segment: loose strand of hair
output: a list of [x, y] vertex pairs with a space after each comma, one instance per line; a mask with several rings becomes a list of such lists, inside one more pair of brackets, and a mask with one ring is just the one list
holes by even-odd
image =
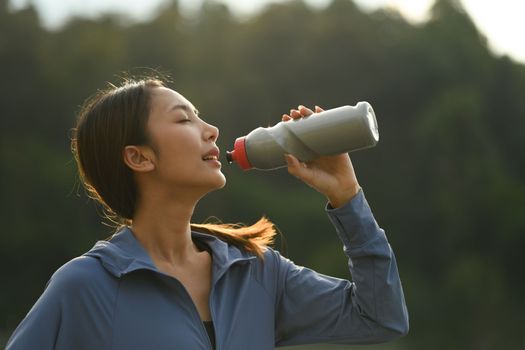
[[233, 224], [214, 223], [194, 224], [191, 225], [192, 229], [206, 233], [211, 234], [228, 243], [252, 253], [264, 260], [264, 253], [267, 249], [267, 247], [273, 245], [275, 237], [277, 233], [274, 224], [265, 217], [261, 217], [257, 222], [252, 225], [248, 226], [239, 223]]

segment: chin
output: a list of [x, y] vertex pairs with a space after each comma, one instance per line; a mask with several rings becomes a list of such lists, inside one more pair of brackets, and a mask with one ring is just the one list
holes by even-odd
[[224, 187], [225, 187], [227, 180], [226, 182], [226, 177], [221, 172], [221, 178], [217, 185], [219, 186], [215, 189], [220, 189]]
[[217, 190], [223, 188], [226, 184], [226, 179], [223, 173], [222, 172], [218, 172], [220, 173], [215, 176], [214, 176], [212, 180], [210, 180], [209, 184], [209, 190], [212, 191]]

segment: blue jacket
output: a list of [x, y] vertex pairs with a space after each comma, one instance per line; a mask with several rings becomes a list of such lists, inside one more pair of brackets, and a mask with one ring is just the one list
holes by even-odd
[[[373, 343], [386, 341], [408, 333], [408, 316], [394, 255], [383, 231], [377, 226], [362, 191], [355, 198], [341, 208], [326, 210], [343, 244], [353, 282], [323, 275], [295, 264], [272, 249], [266, 250], [264, 261], [210, 235], [193, 232], [193, 237], [208, 245], [212, 252], [213, 267], [210, 307], [215, 329], [218, 350], [267, 350], [279, 346], [324, 342], [345, 343]], [[135, 238], [129, 229], [122, 229], [108, 241], [100, 241], [87, 253], [67, 263], [54, 273], [42, 295], [12, 335], [7, 346], [7, 350], [80, 350], [211, 349], [209, 338], [189, 295], [180, 282], [158, 270], [145, 250]]]

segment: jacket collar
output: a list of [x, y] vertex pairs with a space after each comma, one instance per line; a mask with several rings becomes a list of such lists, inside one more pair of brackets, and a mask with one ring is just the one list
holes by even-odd
[[[83, 255], [94, 257], [99, 259], [106, 270], [117, 278], [137, 270], [150, 270], [158, 273], [163, 274], [155, 265], [153, 261], [145, 249], [135, 237], [132, 231], [128, 227], [124, 227], [110, 238], [108, 241], [98, 241], [91, 250]], [[198, 239], [209, 247], [212, 255], [213, 267], [213, 282], [219, 279], [226, 270], [232, 265], [238, 263], [245, 263], [257, 258], [255, 256], [228, 244], [213, 235], [192, 231], [192, 239]]]

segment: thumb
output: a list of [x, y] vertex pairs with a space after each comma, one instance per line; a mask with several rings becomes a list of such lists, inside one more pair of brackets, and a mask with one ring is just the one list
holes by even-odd
[[285, 159], [287, 163], [288, 168], [288, 172], [292, 175], [302, 180], [305, 180], [308, 176], [308, 172], [311, 170], [307, 168], [305, 163], [301, 163], [296, 157], [290, 154], [285, 154]]

